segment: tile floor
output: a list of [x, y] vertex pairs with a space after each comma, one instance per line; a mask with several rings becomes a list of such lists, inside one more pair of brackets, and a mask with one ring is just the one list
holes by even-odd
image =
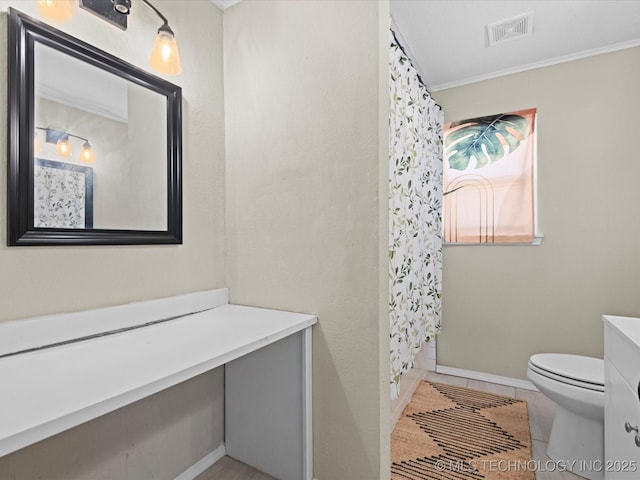
[[[553, 471], [553, 464], [546, 454], [546, 449], [551, 427], [555, 405], [541, 393], [523, 389], [474, 380], [461, 377], [440, 374], [433, 372], [426, 373], [426, 379], [431, 381], [455, 385], [514, 397], [527, 400], [532, 441], [533, 458], [544, 468], [548, 465], [545, 471], [536, 472], [536, 480], [579, 480], [583, 478], [568, 472]], [[225, 457], [199, 476], [195, 480], [275, 480], [269, 476], [228, 457]]]
[[230, 457], [225, 456], [204, 472], [198, 476], [195, 480], [275, 480], [274, 478], [234, 459]]

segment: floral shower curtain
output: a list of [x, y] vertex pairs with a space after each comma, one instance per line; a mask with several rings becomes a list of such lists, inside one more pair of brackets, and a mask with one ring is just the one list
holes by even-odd
[[391, 31], [390, 60], [390, 166], [389, 170], [390, 204], [390, 300], [389, 307], [391, 327], [390, 343], [391, 361], [391, 399], [398, 397], [400, 376], [413, 366], [413, 358], [424, 342], [432, 339], [440, 331], [442, 260], [442, 196], [443, 130], [444, 116], [441, 108], [436, 104]]

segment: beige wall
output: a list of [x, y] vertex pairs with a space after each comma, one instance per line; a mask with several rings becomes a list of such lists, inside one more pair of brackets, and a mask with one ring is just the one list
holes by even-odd
[[[0, 321], [37, 315], [117, 304], [225, 286], [224, 227], [224, 128], [222, 58], [222, 13], [208, 0], [192, 0], [187, 8], [178, 0], [162, 2], [162, 10], [179, 38], [184, 72], [179, 76], [166, 78], [183, 87], [183, 186], [184, 244], [179, 246], [56, 248], [34, 248], [6, 247], [6, 229], [0, 229], [0, 264], [4, 273], [0, 277], [0, 299], [4, 307], [0, 312]], [[159, 20], [151, 10], [142, 5], [134, 5], [127, 32], [123, 32], [78, 7], [74, 0], [75, 17], [69, 22], [56, 27], [149, 71], [147, 62]], [[11, 6], [40, 19], [35, 1], [6, 1], [0, 1], [0, 12]], [[6, 31], [7, 17], [3, 13], [0, 37], [0, 61], [6, 65]], [[6, 202], [0, 202], [0, 224], [6, 224]], [[5, 191], [6, 168], [1, 168], [0, 190]], [[6, 110], [6, 89], [0, 89], [0, 104]], [[6, 131], [6, 115], [0, 115], [0, 131]], [[6, 86], [6, 68], [2, 68], [2, 84]], [[6, 163], [6, 149], [1, 149], [0, 156]]]
[[[388, 2], [355, 1], [263, 2], [245, 1], [225, 13], [227, 168], [225, 183], [222, 53], [222, 15], [208, 0], [190, 1], [188, 7], [176, 0], [162, 2], [162, 9], [179, 37], [184, 74], [170, 79], [183, 87], [184, 246], [8, 248], [0, 238], [2, 320], [103, 306], [223, 286], [227, 278], [233, 302], [316, 313], [320, 320], [314, 336], [314, 431], [315, 474], [319, 480], [368, 480], [389, 477], [389, 392], [387, 248], [388, 76]], [[222, 371], [217, 370], [0, 459], [0, 474], [19, 479], [111, 479], [172, 478], [222, 442]], [[122, 32], [80, 10], [72, 21], [59, 28], [144, 68], [158, 20], [140, 4], [135, 4], [128, 32]], [[0, 11], [12, 5], [37, 18], [36, 1], [0, 1]], [[1, 16], [0, 62], [6, 63], [6, 16]], [[0, 202], [0, 223], [6, 222], [6, 207]], [[0, 104], [6, 108], [6, 93], [0, 89]], [[7, 128], [5, 116], [0, 115], [0, 130]], [[225, 201], [228, 235], [225, 241]]]
[[[222, 65], [222, 13], [208, 0], [190, 1], [187, 9], [180, 0], [162, 1], [161, 9], [179, 38], [184, 73], [169, 79], [183, 88], [183, 158], [184, 244], [179, 246], [57, 247], [6, 247], [6, 229], [0, 229], [0, 306], [0, 320], [18, 319], [36, 315], [106, 306], [225, 286], [224, 221], [224, 137]], [[24, 480], [34, 478], [74, 478], [136, 479], [178, 474], [218, 446], [222, 440], [222, 371], [215, 371], [115, 413], [113, 418], [128, 420], [112, 422], [102, 418], [0, 459], [0, 477]], [[134, 3], [128, 31], [123, 32], [85, 11], [80, 11], [74, 1], [75, 17], [58, 28], [147, 70], [147, 60], [160, 20], [140, 2]], [[0, 15], [0, 43], [1, 85], [6, 85], [7, 15]], [[0, 12], [11, 6], [39, 19], [35, 1], [0, 1]], [[0, 198], [6, 198], [6, 151], [0, 150]], [[0, 224], [6, 225], [6, 201], [0, 203]], [[6, 112], [6, 88], [0, 88], [0, 106]], [[0, 115], [0, 131], [6, 132], [6, 113]]]
[[443, 330], [437, 341], [438, 364], [526, 380], [527, 359], [531, 354], [545, 351], [581, 354], [599, 357], [603, 356], [603, 314], [640, 316], [640, 256], [637, 249], [640, 244], [640, 165], [636, 143], [640, 105], [640, 47], [620, 51], [437, 92], [433, 95], [443, 107], [447, 121], [534, 107], [538, 108], [538, 181], [539, 231], [546, 236], [541, 246], [489, 247], [446, 246], [444, 250], [443, 307]]
[[238, 303], [318, 314], [320, 323], [314, 330], [314, 432], [315, 476], [320, 480], [370, 480], [389, 477], [388, 423], [389, 395], [388, 313], [383, 301], [388, 300], [386, 260], [387, 242], [388, 88], [387, 84], [388, 32], [388, 6], [386, 2], [350, 1], [267, 2], [246, 0], [224, 13], [227, 186], [227, 266], [231, 300]]
[[8, 455], [0, 459], [0, 478], [15, 480], [166, 480], [173, 479], [222, 443], [221, 433], [212, 430], [212, 425], [220, 424], [219, 417], [224, 408], [224, 394], [219, 385], [223, 383], [224, 373], [222, 368], [201, 375], [169, 389]]

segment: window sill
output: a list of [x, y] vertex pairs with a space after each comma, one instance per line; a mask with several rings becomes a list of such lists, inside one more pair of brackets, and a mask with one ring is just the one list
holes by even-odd
[[544, 237], [544, 234], [536, 234], [532, 242], [513, 242], [477, 243], [473, 242], [468, 243], [456, 242], [453, 243], [449, 242], [443, 242], [443, 246], [540, 246]]

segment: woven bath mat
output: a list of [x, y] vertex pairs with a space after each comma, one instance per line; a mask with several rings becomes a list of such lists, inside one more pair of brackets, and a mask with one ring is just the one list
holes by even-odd
[[448, 385], [422, 381], [393, 430], [391, 442], [392, 457], [391, 478], [395, 480], [441, 480], [512, 479], [535, 480], [535, 465], [532, 459], [531, 442], [526, 401], [504, 396]]

